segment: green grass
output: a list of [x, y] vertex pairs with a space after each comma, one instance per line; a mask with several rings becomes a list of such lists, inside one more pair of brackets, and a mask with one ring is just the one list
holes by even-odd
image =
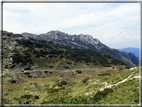
[[[5, 84], [6, 80], [7, 82], [7, 77], [10, 77], [11, 73], [5, 75], [3, 79], [3, 103], [6, 104], [10, 104], [8, 103], [15, 104], [23, 103], [38, 104], [83, 104], [134, 104], [138, 104], [139, 102], [139, 79], [135, 79], [127, 81], [124, 83], [117, 85], [119, 86], [114, 86], [109, 90], [113, 90], [113, 92], [110, 92], [106, 93], [105, 90], [101, 92], [99, 90], [105, 86], [105, 85], [109, 85], [114, 84], [121, 81], [131, 75], [133, 71], [127, 70], [122, 71], [118, 73], [110, 68], [101, 68], [97, 67], [95, 68], [78, 69], [64, 70], [52, 70], [53, 74], [53, 76], [42, 78], [35, 78], [19, 77], [22, 79], [26, 80], [26, 82], [18, 84]], [[81, 70], [84, 71], [80, 74], [79, 74], [75, 72], [77, 70]], [[111, 75], [96, 76], [99, 74], [112, 74]], [[69, 73], [74, 74], [74, 75], [67, 77], [65, 76]], [[21, 96], [32, 95], [27, 99]], [[135, 75], [139, 75], [139, 70], [138, 70], [133, 74]], [[40, 71], [40, 72], [49, 71], [51, 70], [43, 69], [45, 70]], [[98, 100], [94, 100], [93, 98], [98, 98]], [[86, 97], [85, 93], [89, 93]], [[96, 95], [98, 94], [99, 92], [101, 96]], [[57, 84], [59, 83], [63, 84], [61, 85]], [[33, 72], [39, 72], [38, 70], [36, 71]], [[42, 74], [41, 72], [40, 75]], [[39, 97], [34, 97], [37, 96]]]

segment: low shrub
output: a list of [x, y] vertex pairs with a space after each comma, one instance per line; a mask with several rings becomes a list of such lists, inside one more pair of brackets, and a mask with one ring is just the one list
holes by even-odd
[[67, 64], [73, 64], [71, 62], [67, 62]]
[[65, 69], [69, 69], [69, 66], [64, 66]]
[[130, 66], [126, 66], [125, 69], [130, 69]]
[[98, 74], [98, 76], [103, 76], [107, 75], [111, 76], [111, 74], [109, 73], [101, 73], [103, 74]]
[[50, 68], [53, 68], [53, 66], [50, 66]]
[[8, 91], [14, 91], [12, 89], [8, 89]]
[[111, 67], [111, 65], [109, 64], [102, 64], [102, 66], [107, 67]]
[[24, 74], [31, 74], [28, 72], [24, 72]]
[[9, 82], [13, 83], [16, 83], [16, 80], [12, 80]]
[[14, 68], [16, 66], [14, 65], [13, 65], [9, 68]]
[[65, 86], [64, 86], [59, 89], [61, 90], [65, 89]]
[[49, 89], [48, 88], [47, 93], [59, 92], [58, 91], [60, 90], [58, 89], [51, 89], [53, 88]]
[[85, 77], [82, 81], [84, 83], [86, 83], [89, 79], [89, 77]]
[[57, 83], [58, 86], [62, 86], [62, 83], [60, 82]]
[[63, 80], [63, 81], [60, 82], [64, 85], [68, 84], [67, 83], [67, 82]]
[[121, 67], [118, 67], [119, 70], [123, 70], [125, 68]]
[[5, 65], [6, 70], [8, 67], [8, 65]]
[[39, 99], [39, 96], [35, 95], [35, 98], [38, 99]]
[[66, 85], [68, 83], [66, 81], [62, 80], [61, 82], [57, 82], [58, 87], [59, 86]]
[[80, 70], [76, 70], [77, 73], [80, 74], [83, 72]]
[[25, 98], [28, 99], [32, 97], [32, 95], [28, 94], [24, 94], [26, 95], [21, 96], [21, 98]]
[[48, 71], [44, 71], [44, 73], [48, 73]]
[[93, 99], [97, 101], [101, 100], [103, 98], [109, 94], [109, 93], [113, 92], [113, 89], [109, 88], [105, 88], [107, 89], [104, 89], [104, 91], [99, 91], [94, 95]]
[[32, 76], [30, 75], [28, 75], [28, 78], [32, 78]]
[[49, 74], [53, 74], [50, 70]]
[[25, 70], [33, 70], [29, 67], [25, 68], [23, 69]]

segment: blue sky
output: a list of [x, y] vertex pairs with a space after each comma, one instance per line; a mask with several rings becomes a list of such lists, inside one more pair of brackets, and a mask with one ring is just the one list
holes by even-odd
[[88, 34], [93, 36], [93, 37], [98, 39], [103, 43], [111, 48], [118, 48], [135, 47], [139, 47], [140, 41], [140, 4], [138, 3], [4, 3], [3, 6], [3, 30], [4, 30], [15, 33], [30, 32], [28, 33], [41, 34], [46, 33], [52, 30], [57, 30], [70, 34]]

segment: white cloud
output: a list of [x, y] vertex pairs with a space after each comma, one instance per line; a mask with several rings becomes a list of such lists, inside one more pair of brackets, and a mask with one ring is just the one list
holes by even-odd
[[[25, 32], [35, 33], [38, 34], [45, 33], [51, 30], [59, 30], [69, 34], [82, 34], [80, 33], [92, 35], [94, 38], [98, 38], [101, 42], [111, 47], [117, 48], [120, 47], [116, 44], [120, 44], [121, 41], [123, 41], [123, 46], [126, 47], [131, 44], [128, 43], [134, 41], [138, 41], [140, 34], [140, 5], [135, 3], [21, 3], [15, 4], [17, 3], [4, 3], [3, 14], [3, 29], [12, 32], [20, 33]], [[140, 43], [136, 42], [135, 43], [135, 47], [138, 44]], [[124, 40], [128, 42], [125, 43]]]
[[64, 21], [57, 26], [60, 27], [72, 27], [79, 26], [83, 26], [94, 23], [95, 22], [98, 20], [102, 19], [101, 18], [100, 16], [97, 16], [93, 13], [89, 14], [83, 14], [75, 18], [71, 18]]
[[133, 12], [141, 10], [140, 9], [140, 4], [136, 3], [135, 4], [138, 4], [136, 5], [133, 4], [135, 3], [130, 4], [129, 2], [128, 5], [124, 3], [124, 4], [121, 5], [117, 8], [107, 13], [108, 17], [110, 15], [115, 15], [120, 16], [118, 17], [124, 16], [129, 13], [133, 13]]

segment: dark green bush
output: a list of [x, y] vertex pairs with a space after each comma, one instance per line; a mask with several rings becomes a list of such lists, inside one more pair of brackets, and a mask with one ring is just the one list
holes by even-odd
[[29, 67], [25, 68], [23, 69], [25, 70], [33, 70]]
[[66, 85], [68, 83], [66, 81], [62, 80], [60, 83], [58, 80], [57, 85], [59, 86]]
[[109, 64], [102, 64], [102, 66], [107, 67], [111, 67], [111, 65]]
[[41, 56], [40, 54], [36, 54], [35, 57], [38, 58]]
[[21, 96], [21, 98], [25, 98], [28, 99], [32, 97], [32, 95], [28, 94], [24, 94], [26, 95]]
[[44, 73], [48, 73], [48, 71], [44, 71]]
[[62, 83], [60, 82], [57, 83], [58, 86], [62, 86]]
[[130, 66], [126, 66], [125, 69], [130, 69]]
[[83, 72], [80, 70], [76, 70], [77, 73], [80, 74]]
[[86, 83], [89, 79], [89, 77], [85, 77], [82, 81], [84, 83]]
[[16, 80], [12, 80], [9, 82], [13, 83], [16, 83]]
[[50, 66], [50, 68], [53, 68], [53, 66]]
[[67, 62], [67, 64], [73, 64], [71, 62]]
[[12, 89], [8, 89], [8, 91], [14, 91]]
[[27, 101], [23, 104], [29, 104], [29, 101]]
[[63, 80], [60, 82], [64, 85], [68, 84], [67, 83], [67, 82]]
[[103, 76], [107, 75], [111, 76], [111, 74], [109, 73], [101, 73], [103, 74], [98, 74], [98, 76]]
[[32, 76], [30, 75], [28, 75], [28, 78], [32, 78]]
[[105, 88], [107, 89], [104, 89], [104, 91], [99, 91], [94, 95], [93, 99], [97, 101], [101, 100], [103, 98], [110, 93], [113, 92], [113, 89], [109, 88]]
[[5, 65], [6, 70], [8, 67], [8, 65]]
[[53, 88], [49, 89], [48, 88], [47, 93], [59, 92], [58, 91], [60, 90], [58, 89], [51, 89]]
[[123, 70], [125, 68], [121, 67], [118, 67], [119, 70]]
[[69, 66], [64, 66], [65, 69], [69, 69]]
[[35, 95], [35, 98], [38, 99], [39, 99], [39, 96]]
[[14, 68], [16, 66], [14, 65], [13, 65], [9, 68]]
[[65, 86], [64, 86], [60, 88], [61, 90], [65, 89]]
[[33, 45], [33, 43], [29, 40], [28, 39], [26, 40], [22, 39], [16, 42], [20, 45], [23, 45], [25, 47], [32, 47]]
[[24, 74], [31, 74], [28, 72], [24, 72]]
[[51, 71], [48, 73], [53, 74]]
[[64, 56], [61, 54], [59, 58], [63, 58]]

